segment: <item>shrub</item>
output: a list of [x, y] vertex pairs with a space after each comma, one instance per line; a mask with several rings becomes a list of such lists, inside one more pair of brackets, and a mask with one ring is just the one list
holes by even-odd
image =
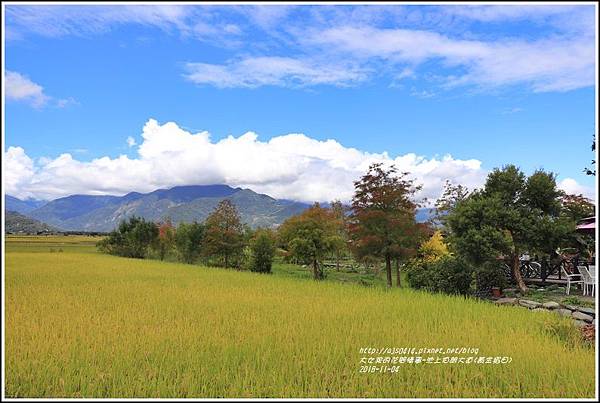
[[267, 230], [258, 230], [250, 243], [251, 254], [250, 265], [250, 270], [254, 272], [267, 273], [271, 272], [273, 258], [275, 251], [275, 245], [274, 238], [271, 232]]
[[471, 285], [473, 269], [466, 261], [460, 258], [451, 256], [446, 256], [432, 262], [425, 262], [417, 260], [411, 261], [407, 266], [407, 280], [412, 288], [423, 289], [434, 292], [440, 292], [450, 294], [458, 294], [465, 295], [469, 293]]
[[491, 293], [492, 286], [493, 287], [505, 288], [508, 283], [504, 271], [502, 261], [488, 261], [475, 271], [475, 283], [478, 294], [482, 295]]
[[118, 228], [110, 232], [108, 236], [97, 244], [98, 248], [103, 252], [124, 257], [141, 258], [145, 258], [148, 252], [148, 248], [155, 243], [158, 237], [158, 227], [153, 222], [149, 222], [142, 218], [132, 216], [128, 220], [124, 220], [119, 224]]

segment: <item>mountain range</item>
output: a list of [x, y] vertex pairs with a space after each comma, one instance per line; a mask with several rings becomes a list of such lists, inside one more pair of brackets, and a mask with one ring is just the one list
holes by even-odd
[[[108, 232], [115, 228], [120, 221], [134, 215], [143, 217], [148, 220], [157, 221], [169, 218], [175, 224], [181, 222], [204, 221], [222, 199], [230, 199], [236, 206], [243, 222], [254, 228], [261, 227], [273, 227], [279, 225], [287, 218], [301, 212], [310, 206], [310, 204], [281, 199], [275, 199], [267, 195], [257, 193], [249, 189], [235, 188], [225, 185], [199, 185], [195, 186], [180, 186], [167, 189], [159, 189], [149, 193], [132, 192], [122, 196], [100, 195], [73, 195], [46, 202], [35, 200], [22, 200], [6, 194], [4, 210], [17, 212], [53, 227], [68, 231]], [[425, 221], [429, 215], [428, 209], [422, 209], [417, 212], [417, 221]]]
[[288, 217], [299, 213], [310, 206], [304, 203], [275, 199], [267, 195], [257, 193], [249, 189], [235, 188], [225, 185], [208, 185], [204, 186], [181, 186], [168, 189], [160, 189], [146, 194], [134, 192], [122, 196], [100, 195], [73, 195], [53, 200], [43, 204], [32, 201], [24, 201], [7, 195], [5, 209], [19, 212], [54, 227], [69, 231], [109, 231], [115, 228], [122, 219], [135, 215], [154, 221], [170, 218], [173, 223], [197, 221], [201, 222], [209, 215], [220, 201], [226, 198], [230, 199], [236, 206], [243, 222], [253, 227], [270, 227], [280, 224]]
[[46, 201], [31, 199], [22, 200], [18, 198], [9, 195], [5, 195], [5, 210], [25, 214], [47, 203]]

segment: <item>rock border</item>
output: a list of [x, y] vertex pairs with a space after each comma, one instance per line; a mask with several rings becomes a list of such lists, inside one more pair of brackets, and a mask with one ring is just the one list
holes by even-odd
[[495, 305], [508, 305], [521, 306], [537, 312], [542, 311], [553, 311], [560, 315], [572, 318], [575, 322], [576, 325], [581, 326], [585, 324], [591, 324], [595, 326], [595, 318], [596, 314], [595, 309], [570, 305], [566, 305], [553, 301], [549, 301], [545, 303], [541, 303], [536, 301], [528, 300], [524, 298], [510, 297], [505, 297], [494, 300]]

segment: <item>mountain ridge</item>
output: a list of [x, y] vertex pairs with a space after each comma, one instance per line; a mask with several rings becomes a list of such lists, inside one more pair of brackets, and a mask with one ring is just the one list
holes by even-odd
[[[311, 204], [285, 199], [276, 199], [268, 195], [255, 192], [251, 189], [237, 188], [221, 184], [214, 185], [197, 185], [177, 186], [166, 189], [157, 189], [148, 193], [130, 192], [122, 196], [106, 195], [86, 195], [80, 194], [70, 195], [47, 202], [40, 202], [39, 207], [30, 209], [23, 214], [51, 227], [60, 228], [67, 231], [107, 232], [117, 227], [122, 220], [135, 215], [155, 222], [169, 218], [175, 224], [181, 222], [204, 221], [222, 199], [230, 199], [236, 206], [243, 222], [254, 228], [261, 227], [276, 227], [289, 217], [300, 213], [308, 208]], [[417, 221], [425, 221], [431, 213], [428, 209], [418, 209], [417, 214]], [[7, 202], [10, 197], [12, 205], [22, 206], [17, 198], [7, 195]], [[26, 202], [31, 207], [33, 201]], [[327, 206], [328, 202], [321, 205]]]
[[157, 189], [148, 193], [131, 192], [122, 196], [104, 195], [71, 195], [53, 200], [26, 213], [30, 217], [52, 226], [73, 231], [109, 231], [115, 228], [120, 221], [134, 215], [155, 221], [169, 218], [176, 224], [180, 222], [203, 221], [212, 211], [220, 201], [226, 198], [231, 199], [238, 209], [243, 222], [253, 227], [271, 227], [279, 225], [288, 217], [298, 213], [309, 207], [309, 204], [299, 202], [281, 201], [264, 194], [257, 193], [249, 189], [237, 188], [219, 184], [217, 185], [201, 185], [179, 186], [166, 189]]

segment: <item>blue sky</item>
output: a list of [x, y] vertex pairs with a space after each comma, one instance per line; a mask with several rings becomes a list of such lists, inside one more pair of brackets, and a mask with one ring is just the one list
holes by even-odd
[[395, 163], [424, 184], [423, 197], [437, 198], [445, 178], [477, 188], [491, 168], [514, 162], [528, 172], [538, 168], [555, 171], [564, 190], [595, 197], [593, 178], [582, 173], [593, 157], [590, 146], [595, 127], [595, 8], [591, 6], [231, 6], [33, 6], [7, 5], [6, 10], [5, 82], [6, 86], [5, 130], [6, 192], [23, 197], [53, 198], [73, 193], [116, 194], [184, 184], [218, 183], [247, 187], [276, 196], [304, 200], [349, 199], [353, 182], [371, 162], [381, 160]]

